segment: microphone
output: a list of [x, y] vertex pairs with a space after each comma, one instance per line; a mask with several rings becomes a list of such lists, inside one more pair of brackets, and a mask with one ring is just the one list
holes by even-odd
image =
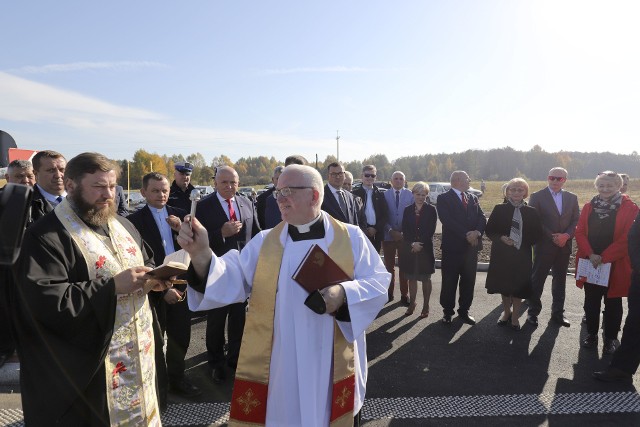
[[201, 194], [199, 190], [195, 189], [191, 191], [189, 198], [191, 201], [190, 221], [190, 225], [192, 228], [192, 219], [195, 218], [196, 207], [197, 203], [201, 198]]

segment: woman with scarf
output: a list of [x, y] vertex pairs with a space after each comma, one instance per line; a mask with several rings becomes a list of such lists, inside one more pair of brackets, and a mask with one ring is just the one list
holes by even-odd
[[492, 242], [490, 263], [485, 286], [489, 294], [501, 293], [502, 297], [503, 312], [497, 323], [500, 327], [510, 324], [515, 331], [520, 330], [519, 318], [521, 313], [522, 299], [529, 297], [531, 290], [532, 247], [542, 235], [542, 225], [536, 209], [527, 206], [524, 200], [529, 195], [529, 186], [523, 178], [514, 178], [506, 184], [506, 202], [495, 206], [489, 218], [485, 231], [487, 236]]
[[611, 263], [608, 285], [604, 286], [589, 283], [583, 278], [576, 277], [577, 286], [584, 289], [585, 295], [584, 307], [588, 334], [582, 344], [586, 348], [596, 348], [598, 344], [597, 332], [599, 327], [601, 302], [604, 298], [604, 339], [603, 354], [612, 354], [620, 344], [617, 338], [623, 316], [622, 297], [628, 296], [631, 276], [631, 268], [627, 245], [627, 236], [639, 209], [627, 195], [620, 192], [623, 182], [622, 177], [615, 172], [605, 171], [596, 176], [595, 184], [598, 194], [583, 207], [575, 234], [577, 245], [577, 258], [588, 259], [595, 268], [602, 264]]

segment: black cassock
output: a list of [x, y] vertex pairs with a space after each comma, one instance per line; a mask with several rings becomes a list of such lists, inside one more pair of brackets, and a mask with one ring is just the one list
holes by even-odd
[[[27, 229], [20, 257], [14, 269], [16, 280], [11, 295], [21, 368], [20, 382], [25, 425], [30, 426], [50, 426], [54, 425], [77, 426], [109, 425], [104, 361], [113, 331], [117, 298], [114, 279], [90, 280], [85, 260], [72, 238], [55, 214], [51, 212]], [[132, 224], [118, 215], [117, 220], [124, 226], [141, 248], [145, 265], [153, 266], [153, 254]], [[97, 232], [106, 236], [106, 231], [98, 228]]]

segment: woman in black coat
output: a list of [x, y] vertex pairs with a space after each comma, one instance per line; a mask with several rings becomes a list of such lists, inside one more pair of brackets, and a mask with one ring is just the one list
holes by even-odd
[[412, 315], [416, 307], [417, 281], [421, 281], [424, 301], [420, 318], [426, 318], [429, 313], [429, 302], [432, 289], [431, 276], [435, 271], [435, 258], [432, 238], [435, 232], [437, 219], [437, 213], [435, 207], [427, 203], [429, 188], [428, 184], [424, 182], [418, 182], [413, 186], [412, 191], [415, 203], [404, 209], [402, 225], [403, 243], [401, 248], [402, 254], [399, 261], [401, 270], [407, 278], [409, 285], [410, 305], [405, 315]]
[[532, 247], [542, 235], [542, 225], [536, 209], [526, 205], [524, 199], [528, 196], [529, 190], [528, 184], [522, 178], [514, 178], [507, 184], [506, 193], [507, 201], [494, 207], [486, 226], [485, 233], [492, 242], [490, 263], [485, 286], [489, 294], [498, 293], [502, 294], [503, 313], [498, 322], [499, 327], [510, 323], [514, 330], [520, 330], [519, 318], [522, 299], [528, 297], [531, 291]]

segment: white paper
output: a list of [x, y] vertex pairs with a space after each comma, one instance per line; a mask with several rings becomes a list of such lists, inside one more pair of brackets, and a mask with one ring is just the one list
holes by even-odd
[[586, 280], [586, 282], [607, 287], [611, 268], [611, 263], [601, 264], [595, 269], [589, 259], [580, 258], [578, 261], [576, 277], [582, 279]]

